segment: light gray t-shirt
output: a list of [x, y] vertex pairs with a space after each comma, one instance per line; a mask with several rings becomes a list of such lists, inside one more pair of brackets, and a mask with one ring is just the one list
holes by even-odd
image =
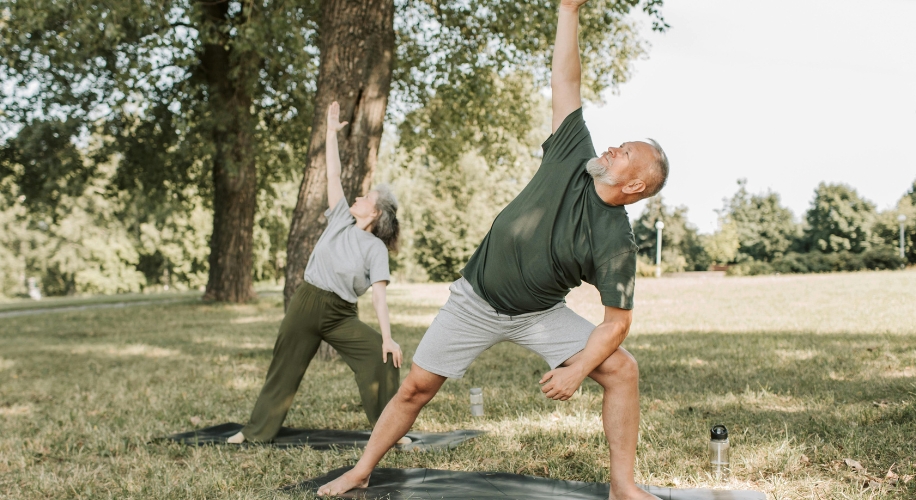
[[365, 293], [372, 284], [381, 281], [390, 281], [387, 248], [381, 240], [371, 233], [355, 226], [356, 221], [349, 211], [349, 206], [345, 198], [341, 198], [337, 205], [325, 212], [328, 222], [328, 226], [320, 237], [308, 261], [304, 277], [306, 281], [322, 289], [333, 292], [344, 300], [353, 303], [357, 302], [358, 297]]

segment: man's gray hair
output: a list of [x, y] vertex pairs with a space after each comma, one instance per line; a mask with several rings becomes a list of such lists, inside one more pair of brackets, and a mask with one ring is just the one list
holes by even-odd
[[654, 161], [650, 162], [646, 169], [643, 180], [646, 184], [646, 197], [654, 196], [659, 193], [666, 184], [669, 173], [669, 162], [666, 154], [658, 142], [648, 137], [645, 142], [654, 149], [655, 155]]
[[376, 204], [379, 214], [375, 221], [373, 222], [371, 232], [383, 241], [390, 251], [397, 251], [399, 234], [399, 221], [397, 220], [398, 200], [388, 184], [379, 184], [374, 189], [378, 194]]

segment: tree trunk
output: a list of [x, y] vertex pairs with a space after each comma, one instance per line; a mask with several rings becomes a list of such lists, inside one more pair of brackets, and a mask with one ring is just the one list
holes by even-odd
[[[323, 212], [327, 209], [325, 147], [327, 107], [335, 100], [339, 101], [341, 120], [351, 123], [338, 135], [342, 169], [341, 179], [348, 202], [368, 191], [376, 165], [391, 81], [395, 35], [393, 26], [394, 0], [326, 0], [322, 5], [319, 46], [321, 58], [307, 162], [290, 228], [284, 295], [286, 305], [304, 278], [303, 274], [309, 257], [327, 222]], [[319, 355], [329, 357], [329, 347], [323, 345]]]
[[[226, 39], [204, 45], [201, 61], [201, 72], [208, 85], [214, 147], [213, 165], [214, 207], [213, 231], [210, 242], [209, 273], [204, 299], [239, 303], [249, 301], [255, 297], [252, 280], [253, 254], [253, 228], [256, 209], [257, 181], [254, 140], [255, 122], [250, 110], [252, 103], [250, 78], [257, 75], [257, 61], [255, 55], [231, 57]], [[204, 6], [204, 23], [221, 24], [226, 21], [228, 2], [212, 2]]]

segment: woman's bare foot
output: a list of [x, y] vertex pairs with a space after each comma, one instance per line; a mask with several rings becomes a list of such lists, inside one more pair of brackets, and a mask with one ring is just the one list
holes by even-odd
[[368, 486], [369, 478], [368, 474], [362, 477], [352, 469], [340, 477], [320, 487], [317, 493], [319, 497], [339, 495], [356, 488], [364, 488]]
[[238, 432], [238, 433], [228, 438], [227, 442], [231, 444], [240, 444], [244, 442], [245, 441], [245, 437], [242, 432]]

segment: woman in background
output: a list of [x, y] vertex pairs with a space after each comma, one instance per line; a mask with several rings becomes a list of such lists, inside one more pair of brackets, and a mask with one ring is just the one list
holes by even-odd
[[[276, 436], [285, 418], [305, 372], [323, 340], [333, 347], [354, 372], [366, 416], [373, 427], [387, 403], [397, 393], [402, 355], [400, 347], [391, 337], [386, 288], [389, 281], [388, 250], [396, 250], [399, 232], [396, 198], [386, 185], [380, 185], [363, 197], [358, 197], [351, 207], [347, 204], [340, 179], [341, 167], [336, 133], [348, 124], [339, 122], [339, 105], [335, 101], [328, 109], [326, 152], [329, 209], [325, 212], [328, 222], [310, 257], [305, 273], [305, 282], [295, 291], [281, 325], [266, 379], [248, 423], [240, 432], [229, 439], [230, 443], [270, 441]], [[359, 320], [356, 300], [370, 288], [381, 334]]]

